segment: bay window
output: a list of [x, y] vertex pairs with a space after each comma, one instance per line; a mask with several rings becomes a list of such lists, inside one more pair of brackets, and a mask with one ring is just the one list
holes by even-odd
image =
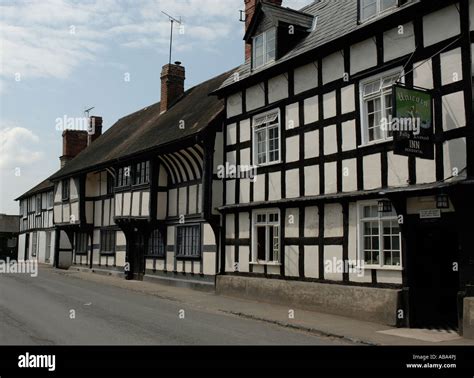
[[359, 218], [360, 240], [359, 246], [360, 260], [364, 261], [365, 265], [381, 267], [401, 267], [401, 234], [397, 215], [393, 210], [389, 212], [380, 212], [377, 202], [374, 203], [366, 204], [361, 205], [359, 209]]

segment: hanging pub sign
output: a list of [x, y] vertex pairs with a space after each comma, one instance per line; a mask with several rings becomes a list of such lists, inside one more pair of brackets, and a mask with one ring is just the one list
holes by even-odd
[[393, 115], [389, 122], [388, 126], [393, 133], [394, 141], [394, 151], [395, 155], [414, 156], [423, 159], [434, 160], [434, 139], [432, 97], [431, 93], [423, 90], [410, 88], [400, 85], [394, 85], [392, 94], [393, 104]]

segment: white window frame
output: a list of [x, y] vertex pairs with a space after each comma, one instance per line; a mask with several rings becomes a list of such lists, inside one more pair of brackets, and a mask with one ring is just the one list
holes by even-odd
[[[263, 113], [257, 115], [252, 118], [252, 147], [253, 151], [252, 155], [253, 161], [253, 166], [260, 167], [278, 164], [282, 162], [282, 153], [281, 149], [282, 139], [282, 135], [281, 131], [282, 127], [281, 120], [281, 114], [280, 109], [275, 109], [270, 111]], [[269, 161], [270, 155], [269, 143], [270, 139], [269, 138], [268, 129], [275, 127], [276, 124], [271, 124], [257, 130], [257, 126], [255, 124], [255, 120], [272, 114], [277, 114], [278, 120], [277, 126], [278, 132], [278, 159], [273, 161]], [[257, 132], [263, 129], [267, 130], [266, 131], [266, 158], [265, 163], [258, 164], [258, 147]]]
[[370, 20], [375, 19], [384, 15], [392, 11], [397, 8], [399, 8], [399, 2], [400, 1], [396, 0], [394, 5], [384, 10], [382, 10], [381, 4], [383, 0], [376, 0], [376, 10], [375, 14], [368, 17], [364, 17], [363, 10], [363, 1], [365, 0], [359, 0], [360, 14], [360, 22], [366, 22]]
[[357, 245], [358, 249], [357, 256], [358, 254], [358, 259], [365, 269], [369, 269], [386, 270], [399, 271], [403, 270], [403, 257], [402, 234], [400, 229], [399, 236], [400, 258], [400, 265], [384, 265], [383, 235], [383, 228], [381, 225], [383, 220], [396, 220], [398, 224], [398, 215], [394, 215], [389, 217], [381, 217], [381, 213], [378, 213], [378, 218], [374, 218], [373, 221], [377, 220], [379, 229], [379, 264], [368, 264], [365, 262], [364, 233], [363, 223], [371, 220], [372, 218], [364, 218], [364, 207], [369, 206], [378, 206], [378, 200], [374, 201], [363, 201], [358, 203], [357, 208], [357, 229], [358, 241]]
[[[393, 136], [389, 136], [387, 130], [381, 130], [382, 138], [370, 141], [369, 138], [369, 130], [368, 111], [366, 101], [378, 98], [381, 100], [381, 109], [385, 110], [385, 96], [392, 91], [393, 86], [386, 89], [383, 92], [381, 87], [378, 94], [365, 95], [364, 89], [366, 85], [379, 80], [382, 87], [383, 80], [393, 76], [401, 76], [400, 83], [404, 83], [403, 68], [399, 67], [388, 71], [386, 71], [380, 74], [363, 80], [359, 83], [360, 103], [359, 105], [361, 110], [362, 144], [360, 147], [368, 145], [382, 143], [393, 140]], [[392, 99], [392, 110], [394, 103], [394, 99]]]
[[[262, 33], [257, 35], [252, 38], [252, 69], [256, 69], [264, 66], [275, 61], [276, 60], [276, 56], [277, 32], [276, 28], [270, 28]], [[275, 33], [274, 44], [274, 49], [275, 57], [269, 60], [267, 56], [269, 50], [267, 50], [267, 37], [268, 33], [273, 31]], [[256, 40], [261, 37], [263, 38], [263, 63], [259, 65], [256, 65]]]
[[[258, 265], [268, 265], [281, 266], [282, 247], [281, 236], [282, 223], [281, 218], [281, 214], [279, 209], [266, 209], [264, 210], [257, 210], [252, 212], [252, 259], [251, 264]], [[270, 227], [277, 227], [278, 231], [278, 260], [269, 261], [269, 255], [268, 257], [270, 243], [269, 232]], [[257, 229], [259, 225], [265, 227], [266, 239], [266, 244], [265, 248], [266, 254], [266, 260], [259, 260], [258, 257], [257, 234]], [[278, 214], [278, 222], [269, 222], [269, 214]], [[257, 219], [258, 215], [266, 215], [266, 221], [261, 223], [257, 223]]]

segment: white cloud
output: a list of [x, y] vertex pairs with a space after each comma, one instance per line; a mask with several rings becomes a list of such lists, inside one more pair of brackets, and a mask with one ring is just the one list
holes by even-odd
[[14, 126], [0, 129], [0, 169], [14, 169], [19, 168], [21, 169], [25, 166], [30, 165], [38, 161], [43, 157], [43, 153], [38, 150], [40, 139], [38, 136], [31, 131], [22, 127]]

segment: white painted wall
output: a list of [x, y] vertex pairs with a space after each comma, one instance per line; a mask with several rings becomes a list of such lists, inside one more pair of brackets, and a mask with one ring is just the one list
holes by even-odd
[[316, 88], [318, 84], [318, 70], [316, 61], [311, 63], [295, 68], [294, 73], [294, 90], [295, 94], [298, 94], [308, 90]]
[[371, 38], [353, 45], [350, 48], [350, 54], [351, 58], [350, 71], [351, 75], [375, 66], [377, 65], [377, 50], [375, 40], [375, 38]]

